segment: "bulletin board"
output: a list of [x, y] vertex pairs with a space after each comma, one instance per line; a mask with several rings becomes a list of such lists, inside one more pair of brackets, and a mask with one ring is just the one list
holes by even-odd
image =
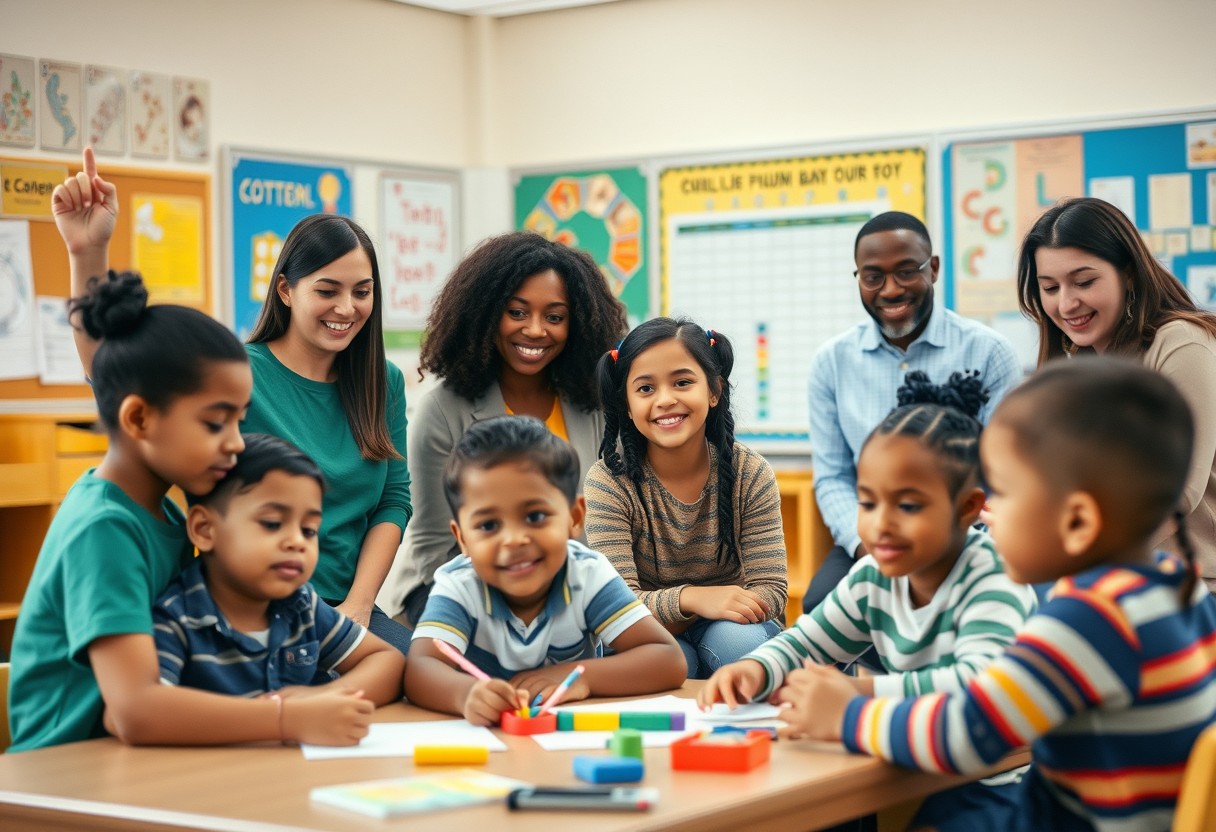
[[[141, 267], [149, 287], [151, 302], [173, 302], [214, 314], [211, 253], [211, 180], [208, 174], [111, 166], [103, 161], [99, 173], [118, 188], [119, 212], [110, 248], [110, 267], [119, 270]], [[35, 294], [67, 298], [71, 290], [67, 251], [51, 218], [8, 213], [1, 218], [29, 218], [29, 242]], [[0, 401], [28, 399], [49, 400], [92, 400], [92, 393], [86, 385], [44, 385], [37, 377], [0, 381]], [[0, 165], [55, 166], [71, 175], [81, 170], [78, 163], [65, 164], [61, 158], [49, 159], [0, 157]]]
[[905, 211], [923, 219], [926, 215], [926, 149], [910, 141], [909, 146], [793, 158], [666, 167], [658, 176], [661, 314], [683, 315], [729, 336], [736, 352], [732, 379], [737, 438], [764, 452], [809, 453], [807, 381], [811, 358], [820, 345], [865, 317], [853, 273], [853, 244], [858, 230], [870, 217], [887, 210]]
[[944, 242], [944, 292], [947, 304], [961, 314], [983, 320], [1012, 339], [1024, 364], [1033, 368], [1037, 358], [1037, 331], [1018, 312], [1016, 283], [1018, 250], [1025, 233], [1042, 212], [1064, 197], [1097, 196], [1121, 208], [1133, 221], [1153, 254], [1188, 287], [1200, 306], [1216, 308], [1216, 112], [1153, 117], [1112, 123], [1069, 124], [966, 136], [943, 137], [942, 151]]
[[571, 171], [532, 173], [513, 172], [514, 194], [514, 220], [516, 229], [534, 231], [549, 239], [587, 251], [600, 267], [614, 294], [625, 306], [631, 327], [650, 317], [649, 264], [646, 230], [648, 226], [647, 178], [641, 167], [617, 164], [611, 167], [587, 168]]

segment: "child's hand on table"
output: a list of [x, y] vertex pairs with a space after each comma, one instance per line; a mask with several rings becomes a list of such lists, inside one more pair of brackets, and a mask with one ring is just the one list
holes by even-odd
[[280, 701], [281, 734], [284, 740], [318, 745], [345, 746], [355, 745], [368, 734], [372, 715], [375, 708], [374, 703], [364, 697], [363, 692], [346, 689], [330, 689], [315, 695], [294, 697]]
[[701, 710], [707, 710], [717, 702], [723, 702], [732, 710], [739, 705], [749, 703], [762, 688], [766, 680], [766, 672], [759, 662], [749, 658], [722, 666], [706, 682], [698, 694], [697, 701]]
[[802, 669], [793, 671], [787, 675], [785, 684], [775, 695], [775, 700], [788, 706], [781, 714], [781, 718], [788, 726], [780, 731], [782, 736], [790, 738], [808, 738], [822, 740], [838, 740], [847, 704], [859, 694], [852, 679], [833, 667], [817, 665], [808, 660]]
[[735, 585], [724, 586], [685, 586], [681, 592], [679, 601], [680, 609], [687, 615], [695, 615], [703, 618], [717, 620], [726, 620], [742, 624], [762, 623], [768, 619], [770, 611], [768, 605], [757, 593]]
[[[511, 680], [512, 685], [527, 692], [528, 698], [524, 705], [529, 705], [539, 696], [543, 704], [571, 673], [572, 664], [555, 664], [521, 672], [515, 675]], [[584, 676], [579, 676], [563, 694], [559, 702], [564, 703], [586, 699], [592, 694]]]
[[497, 726], [503, 711], [514, 711], [527, 706], [527, 691], [516, 689], [511, 682], [501, 679], [477, 680], [470, 689], [464, 705], [463, 716], [472, 724], [482, 726]]

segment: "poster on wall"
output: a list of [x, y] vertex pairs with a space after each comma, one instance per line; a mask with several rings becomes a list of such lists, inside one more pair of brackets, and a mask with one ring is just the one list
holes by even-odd
[[0, 144], [29, 148], [35, 145], [36, 77], [34, 59], [0, 53]]
[[127, 84], [126, 71], [109, 67], [87, 65], [85, 73], [86, 82], [84, 122], [87, 130], [87, 142], [98, 154], [122, 155], [126, 152]]
[[274, 267], [285, 239], [296, 222], [308, 215], [323, 212], [350, 216], [352, 211], [351, 170], [343, 164], [309, 163], [232, 153], [229, 201], [231, 238], [231, 264], [234, 328], [243, 340], [252, 329], [271, 283]]
[[45, 150], [78, 152], [81, 148], [82, 77], [80, 64], [41, 60], [39, 64], [40, 116], [41, 147]]
[[1026, 368], [1033, 368], [1038, 359], [1037, 329], [1019, 314], [1017, 286], [1018, 253], [1025, 234], [1042, 213], [1062, 199], [1085, 196], [1100, 198], [1118, 208], [1135, 224], [1152, 255], [1189, 287], [1199, 305], [1216, 306], [1216, 288], [1211, 271], [1216, 265], [1216, 178], [1207, 163], [1216, 159], [1216, 122], [1209, 120], [1088, 129], [1075, 128], [1054, 135], [947, 141], [943, 154], [945, 273], [943, 293], [947, 304], [962, 314], [987, 322], [1012, 339]]
[[853, 245], [858, 229], [875, 214], [891, 209], [925, 217], [925, 150], [918, 147], [843, 154], [664, 169], [659, 178], [662, 314], [686, 315], [701, 325], [725, 333], [732, 341], [736, 358], [732, 377], [738, 437], [773, 452], [807, 452], [809, 420], [806, 381], [812, 355], [822, 343], [865, 317], [854, 276]]
[[176, 158], [185, 161], [204, 161], [209, 158], [210, 134], [209, 130], [210, 108], [209, 85], [205, 80], [175, 77], [173, 81], [174, 100], [173, 125]]
[[588, 252], [599, 266], [615, 295], [625, 304], [631, 326], [650, 316], [647, 247], [647, 189], [645, 176], [638, 167], [521, 176], [516, 183], [514, 193], [516, 228], [536, 232], [547, 238]]
[[168, 75], [136, 71], [132, 71], [130, 79], [130, 110], [132, 155], [139, 157], [167, 159], [170, 151], [170, 79]]
[[381, 179], [381, 227], [379, 251], [385, 328], [392, 330], [423, 330], [434, 296], [455, 265], [457, 259], [458, 233], [456, 228], [458, 180], [454, 178], [443, 179], [412, 175], [385, 173]]
[[198, 305], [204, 303], [203, 201], [195, 197], [136, 193], [131, 196], [133, 219], [131, 265], [142, 274], [152, 302]]

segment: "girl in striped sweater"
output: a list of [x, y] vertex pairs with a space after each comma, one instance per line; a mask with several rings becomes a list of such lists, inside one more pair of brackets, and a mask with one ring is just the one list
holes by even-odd
[[873, 431], [862, 448], [858, 464], [859, 535], [868, 551], [826, 599], [789, 629], [739, 661], [716, 672], [699, 694], [702, 707], [720, 700], [733, 707], [741, 701], [769, 697], [806, 661], [827, 665], [852, 662], [873, 646], [887, 674], [839, 678], [858, 693], [899, 697], [944, 690], [960, 690], [1007, 647], [1036, 604], [1033, 590], [1010, 581], [988, 535], [972, 527], [986, 498], [979, 484], [979, 438], [981, 427], [975, 417], [988, 398], [977, 373], [955, 373], [942, 385], [932, 384], [924, 372], [911, 372], [896, 394], [899, 405]]
[[[1008, 801], [962, 801], [949, 792], [926, 804], [919, 821], [940, 829], [1163, 830], [1169, 828], [1190, 747], [1216, 713], [1216, 602], [1197, 578], [1178, 502], [1186, 479], [1195, 427], [1186, 402], [1167, 379], [1139, 365], [1109, 359], [1082, 357], [1051, 364], [1003, 400], [984, 435], [982, 455], [991, 495], [992, 531], [1013, 578], [1030, 583], [1058, 578], [1049, 600], [1025, 625], [1010, 648], [962, 691], [900, 700], [859, 696], [853, 687], [813, 666], [790, 673], [778, 699], [789, 704], [784, 717], [794, 735], [843, 740], [847, 748], [931, 771], [973, 773], [985, 770], [1011, 750], [1031, 744], [1035, 762]], [[1181, 558], [1152, 551], [1152, 540], [1173, 510]]]

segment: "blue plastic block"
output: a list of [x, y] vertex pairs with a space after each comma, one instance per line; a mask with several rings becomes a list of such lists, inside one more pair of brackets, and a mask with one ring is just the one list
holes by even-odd
[[645, 773], [642, 761], [635, 758], [611, 756], [575, 756], [573, 766], [575, 775], [580, 779], [592, 784], [623, 783], [631, 783], [640, 781]]

